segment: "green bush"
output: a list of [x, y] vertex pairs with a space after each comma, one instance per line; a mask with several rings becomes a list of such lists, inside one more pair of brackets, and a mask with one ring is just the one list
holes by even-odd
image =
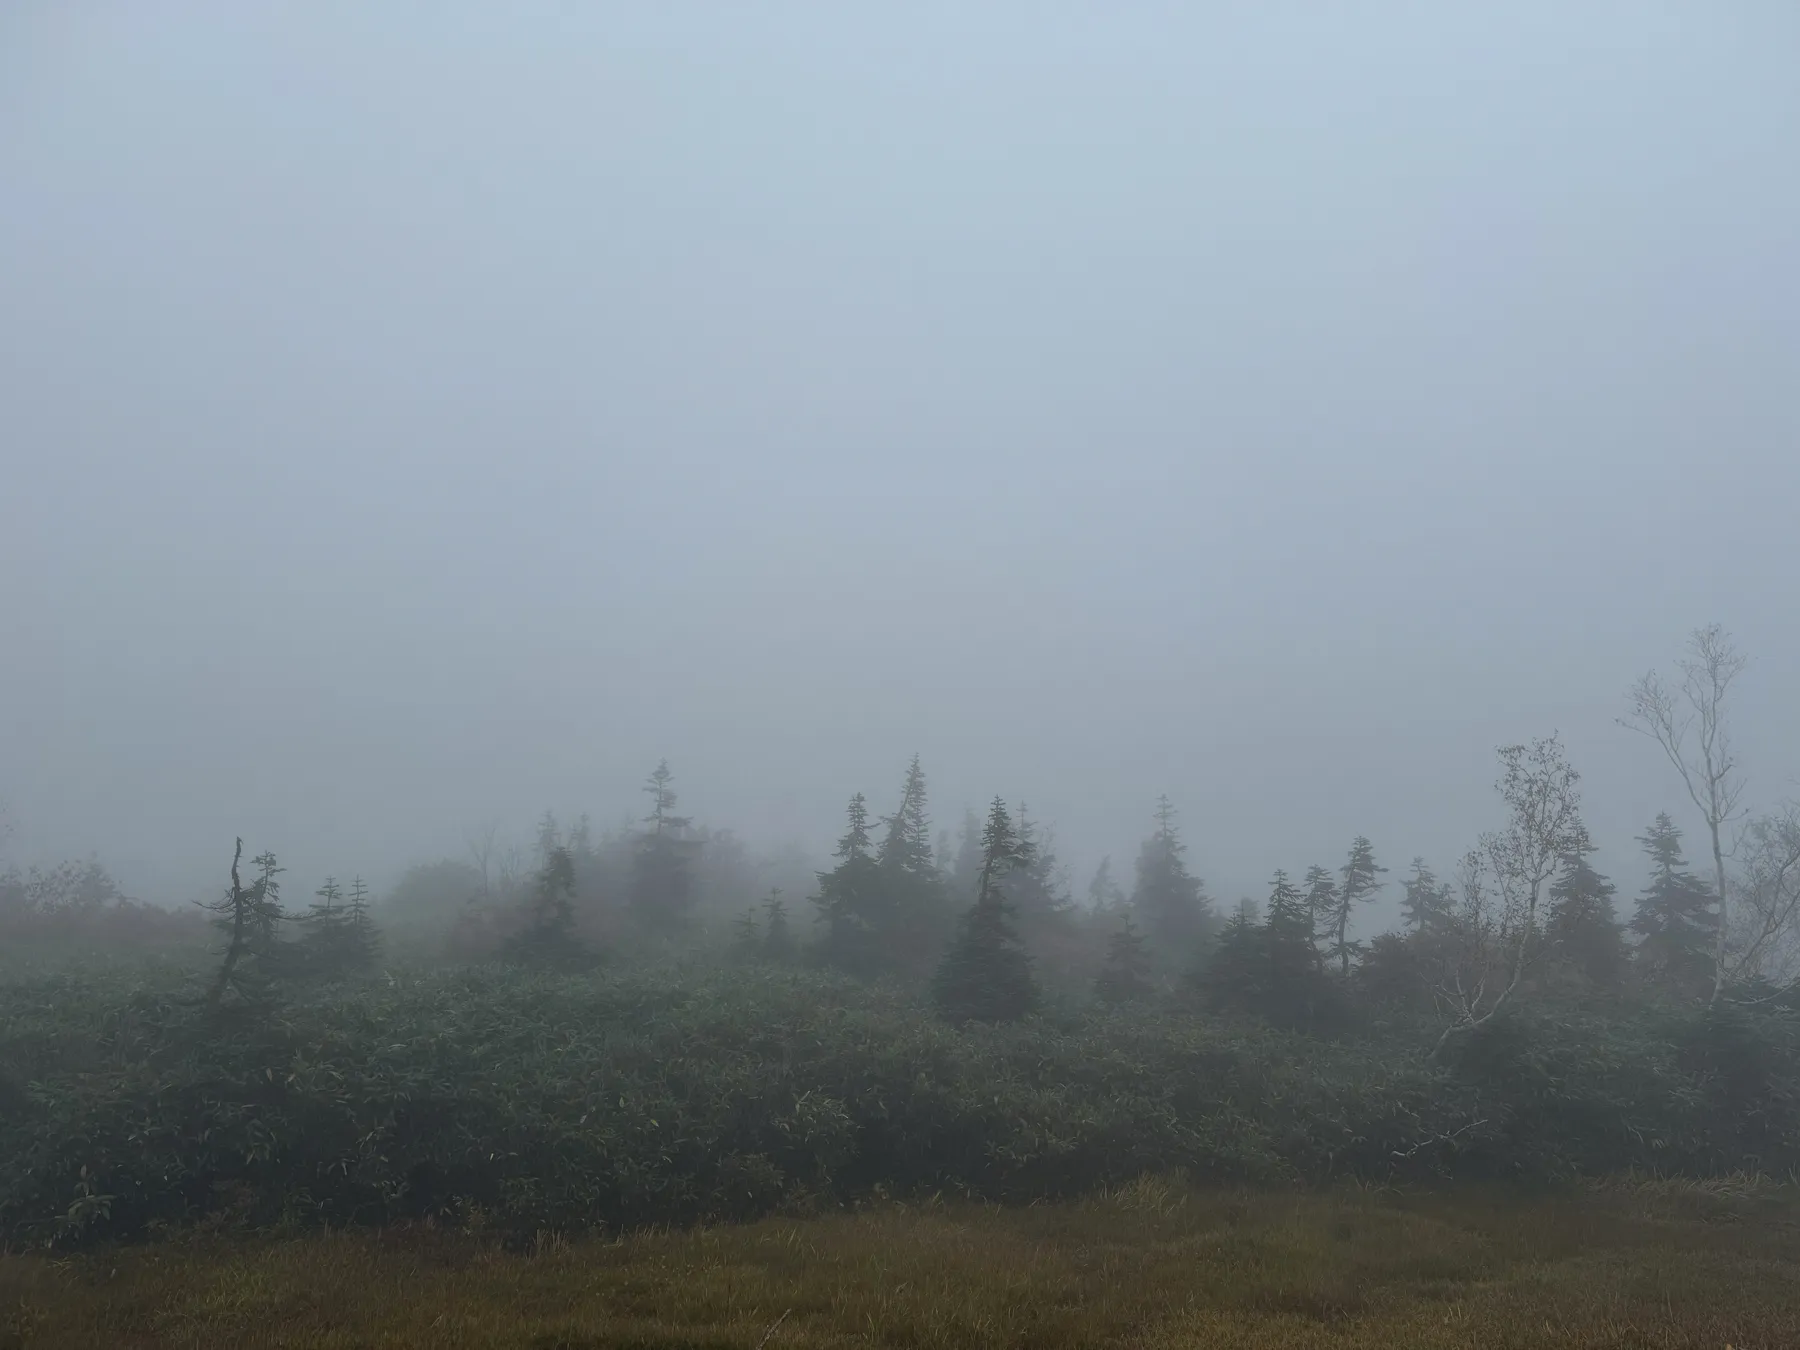
[[1795, 1042], [1785, 1013], [1625, 1027], [1594, 1022], [1495, 1021], [1437, 1065], [1413, 1039], [1330, 1043], [1275, 1030], [1223, 1025], [1175, 1009], [1066, 1013], [956, 1031], [898, 993], [825, 976], [766, 968], [708, 973], [553, 976], [479, 968], [313, 990], [277, 1010], [209, 1017], [178, 987], [73, 979], [0, 988], [0, 1239], [25, 1244], [135, 1235], [208, 1218], [250, 1222], [490, 1221], [516, 1232], [746, 1217], [784, 1206], [846, 1203], [877, 1192], [955, 1192], [1006, 1201], [1073, 1193], [1172, 1168], [1203, 1177], [1282, 1181], [1446, 1175], [1558, 1176], [1628, 1168], [1702, 1173], [1796, 1165]]

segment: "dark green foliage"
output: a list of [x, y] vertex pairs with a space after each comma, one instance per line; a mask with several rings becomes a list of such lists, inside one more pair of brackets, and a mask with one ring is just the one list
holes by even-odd
[[1438, 1066], [1408, 1042], [1335, 1042], [1142, 1007], [1065, 1024], [1048, 1018], [955, 1031], [895, 995], [832, 978], [762, 970], [719, 974], [698, 982], [659, 970], [617, 979], [479, 969], [303, 990], [278, 1017], [225, 1022], [157, 988], [62, 981], [0, 987], [0, 1078], [23, 1085], [0, 1118], [0, 1241], [28, 1243], [138, 1237], [157, 1224], [233, 1215], [243, 1222], [387, 1223], [424, 1217], [459, 1222], [483, 1213], [512, 1233], [743, 1217], [792, 1201], [945, 1191], [1001, 1200], [1068, 1194], [1176, 1167], [1203, 1179], [1554, 1177], [1632, 1169], [1700, 1175], [1800, 1167], [1800, 1041], [1794, 1015], [1778, 1011], [1684, 1012], [1655, 1019], [1501, 1017], [1457, 1040]]
[[866, 801], [860, 793], [850, 803], [850, 829], [838, 846], [839, 867], [821, 877], [816, 902], [822, 927], [818, 953], [828, 965], [866, 977], [894, 976], [922, 982], [936, 960], [951, 929], [948, 896], [930, 845], [925, 776], [916, 755], [907, 770], [896, 813], [883, 819], [886, 829], [879, 847], [871, 847]]
[[1151, 980], [1151, 965], [1144, 948], [1144, 940], [1127, 913], [1109, 940], [1105, 963], [1095, 981], [1094, 994], [1098, 1002], [1110, 1008], [1149, 1000], [1156, 993]]
[[1342, 992], [1322, 970], [1315, 941], [1313, 899], [1292, 884], [1285, 870], [1275, 872], [1263, 922], [1257, 925], [1249, 907], [1241, 907], [1190, 980], [1213, 1011], [1253, 1015], [1277, 1027], [1301, 1030], [1341, 1029], [1340, 1019], [1345, 1006]]
[[[690, 835], [692, 820], [674, 813], [677, 802], [667, 761], [660, 762], [643, 789], [652, 799], [653, 809], [643, 820], [645, 829], [639, 833], [633, 855], [629, 902], [630, 914], [643, 932], [665, 936], [679, 932], [689, 924], [695, 900], [693, 867], [702, 845]], [[550, 827], [554, 831], [554, 818], [546, 817]]]
[[740, 965], [753, 964], [762, 960], [764, 952], [764, 940], [755, 909], [751, 907], [733, 922], [733, 939], [729, 954], [733, 962]]
[[1665, 812], [1657, 816], [1646, 835], [1638, 837], [1652, 863], [1651, 882], [1638, 901], [1630, 929], [1637, 935], [1636, 961], [1652, 981], [1680, 997], [1698, 997], [1712, 988], [1714, 935], [1717, 928], [1716, 900], [1705, 883], [1687, 870], [1681, 851], [1681, 833]]
[[1402, 903], [1403, 926], [1408, 934], [1426, 934], [1440, 932], [1451, 924], [1452, 902], [1449, 890], [1435, 875], [1422, 857], [1415, 857], [1411, 865], [1411, 871], [1405, 882]]
[[1152, 948], [1153, 961], [1166, 970], [1182, 969], [1194, 960], [1218, 925], [1202, 882], [1190, 874], [1184, 860], [1186, 848], [1175, 825], [1175, 811], [1166, 796], [1158, 800], [1155, 833], [1143, 843], [1136, 864], [1136, 881], [1130, 902], [1135, 917], [1143, 926]]
[[1382, 888], [1380, 877], [1388, 870], [1376, 863], [1370, 839], [1357, 835], [1352, 844], [1346, 862], [1339, 870], [1336, 905], [1330, 932], [1331, 952], [1339, 967], [1340, 976], [1347, 978], [1350, 972], [1351, 960], [1357, 946], [1347, 935], [1351, 916], [1357, 907], [1372, 898]]
[[1431, 1011], [1431, 989], [1434, 967], [1429, 955], [1433, 937], [1417, 934], [1382, 933], [1371, 940], [1352, 975], [1351, 992], [1354, 1000], [1379, 1021], [1415, 1018]]
[[553, 843], [538, 875], [520, 927], [506, 940], [501, 953], [504, 961], [544, 970], [577, 970], [592, 964], [594, 958], [576, 931], [573, 904], [575, 881], [573, 858], [566, 846]]
[[819, 928], [818, 955], [828, 966], [866, 978], [880, 974], [890, 967], [891, 954], [883, 947], [887, 918], [881, 905], [886, 894], [880, 869], [872, 851], [866, 797], [858, 792], [847, 807], [848, 827], [834, 854], [840, 862], [831, 872], [819, 874], [814, 902]]
[[975, 901], [937, 971], [931, 992], [939, 1013], [952, 1023], [1012, 1021], [1034, 1010], [1039, 995], [1028, 958], [1014, 930], [1011, 907], [1005, 897], [1004, 880], [1013, 870], [1030, 866], [1031, 847], [1021, 839], [1002, 800], [994, 799], [983, 834], [983, 862]]
[[1214, 946], [1190, 974], [1188, 982], [1212, 1010], [1254, 1013], [1268, 1004], [1270, 979], [1267, 944], [1262, 926], [1247, 909], [1240, 907], [1222, 929]]
[[1565, 858], [1562, 869], [1550, 888], [1550, 904], [1545, 927], [1554, 967], [1599, 991], [1613, 991], [1618, 989], [1627, 959], [1622, 930], [1612, 901], [1617, 888], [1587, 862], [1595, 849], [1584, 833], [1579, 847]]
[[796, 960], [798, 953], [797, 944], [787, 917], [785, 903], [778, 889], [773, 890], [763, 905], [766, 922], [766, 933], [762, 941], [761, 951], [764, 958], [778, 965], [790, 964]]
[[307, 978], [329, 980], [354, 977], [369, 972], [378, 960], [380, 940], [370, 914], [367, 888], [357, 876], [347, 897], [332, 877], [316, 893], [318, 900], [297, 921], [303, 929], [293, 961], [298, 971]]
[[275, 981], [289, 972], [288, 955], [279, 930], [286, 917], [280, 903], [278, 875], [281, 871], [273, 854], [266, 852], [251, 860], [258, 873], [247, 887], [240, 878], [242, 839], [236, 841], [228, 891], [221, 899], [201, 906], [214, 915], [213, 925], [223, 936], [219, 966], [203, 998], [209, 1010], [217, 1012], [231, 1002], [264, 1009], [273, 1001]]

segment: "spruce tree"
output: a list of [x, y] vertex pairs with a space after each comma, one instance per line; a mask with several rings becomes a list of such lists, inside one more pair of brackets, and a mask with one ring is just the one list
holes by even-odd
[[1583, 829], [1578, 846], [1565, 856], [1562, 869], [1552, 884], [1545, 930], [1559, 966], [1577, 973], [1586, 982], [1605, 991], [1617, 988], [1626, 959], [1622, 929], [1612, 900], [1617, 888], [1591, 866], [1587, 858], [1596, 850]]
[[764, 952], [763, 937], [759, 926], [755, 907], [750, 907], [733, 923], [734, 937], [730, 953], [732, 960], [739, 964], [753, 964], [761, 960]]
[[1269, 984], [1268, 946], [1262, 926], [1248, 909], [1240, 905], [1223, 928], [1207, 957], [1189, 979], [1209, 1007], [1216, 1011], [1262, 1015], [1267, 1005]]
[[1301, 883], [1306, 906], [1312, 922], [1319, 969], [1323, 971], [1327, 956], [1331, 954], [1330, 940], [1341, 905], [1340, 889], [1337, 878], [1331, 870], [1316, 864], [1309, 867]]
[[1313, 911], [1306, 896], [1290, 884], [1286, 873], [1278, 870], [1273, 877], [1264, 924], [1264, 933], [1267, 987], [1263, 1015], [1276, 1026], [1303, 1027], [1312, 1025], [1318, 1013], [1325, 979], [1318, 964]]
[[1028, 939], [1054, 931], [1065, 931], [1073, 906], [1063, 881], [1051, 835], [1029, 821], [1025, 805], [1021, 801], [1017, 829], [1022, 851], [1028, 861], [1009, 872], [1004, 881], [1006, 897]]
[[238, 838], [230, 871], [230, 887], [221, 899], [201, 906], [216, 916], [211, 922], [225, 936], [219, 967], [203, 999], [209, 1010], [218, 1011], [230, 997], [251, 1006], [266, 1006], [272, 1001], [274, 980], [284, 973], [279, 928], [286, 917], [279, 902], [278, 867], [273, 853], [264, 853], [251, 861], [259, 869], [256, 878], [246, 887], [239, 878], [243, 843]]
[[575, 881], [573, 859], [566, 846], [555, 845], [535, 879], [532, 896], [528, 902], [523, 926], [508, 938], [502, 949], [503, 959], [523, 965], [549, 969], [578, 969], [591, 963], [592, 957], [576, 933], [573, 908]]
[[883, 948], [883, 927], [879, 910], [883, 891], [879, 865], [873, 854], [866, 797], [860, 792], [851, 797], [847, 810], [848, 826], [834, 853], [839, 862], [832, 871], [818, 874], [818, 891], [813, 900], [820, 932], [817, 955], [825, 964], [868, 979], [885, 971], [892, 955]]
[[331, 980], [363, 973], [376, 963], [378, 937], [370, 916], [366, 888], [357, 877], [348, 900], [334, 878], [329, 878], [316, 893], [317, 900], [297, 921], [305, 926], [297, 954], [298, 968], [313, 978]]
[[1359, 835], [1353, 842], [1346, 862], [1339, 870], [1340, 881], [1337, 890], [1337, 903], [1330, 930], [1331, 951], [1339, 966], [1340, 977], [1348, 979], [1352, 955], [1357, 946], [1347, 935], [1352, 911], [1372, 897], [1382, 886], [1380, 876], [1388, 870], [1376, 863], [1370, 839]]
[[1653, 865], [1650, 884], [1639, 900], [1630, 927], [1640, 940], [1634, 958], [1653, 980], [1686, 997], [1704, 996], [1713, 984], [1713, 957], [1717, 920], [1716, 899], [1701, 878], [1688, 871], [1681, 850], [1681, 833], [1666, 812], [1658, 815], [1646, 835], [1638, 837]]
[[951, 928], [951, 913], [942, 876], [937, 869], [931, 846], [926, 781], [918, 755], [913, 756], [905, 776], [897, 811], [881, 820], [886, 829], [876, 852], [876, 897], [871, 917], [883, 969], [912, 978], [925, 977]]
[[1411, 864], [1411, 871], [1404, 883], [1402, 904], [1403, 926], [1410, 935], [1436, 934], [1447, 928], [1451, 922], [1452, 904], [1448, 889], [1440, 882], [1422, 857], [1415, 856]]
[[786, 912], [786, 906], [779, 889], [774, 889], [762, 905], [766, 918], [766, 931], [762, 946], [762, 952], [766, 959], [776, 964], [791, 964], [796, 956], [796, 943]]
[[651, 774], [643, 790], [653, 801], [652, 811], [641, 821], [645, 828], [638, 833], [633, 853], [628, 905], [631, 916], [644, 931], [668, 935], [679, 931], [689, 923], [694, 903], [693, 865], [701, 844], [689, 835], [692, 819], [675, 814], [677, 797], [671, 786], [673, 776], [665, 759]]
[[1132, 912], [1144, 928], [1157, 962], [1166, 968], [1182, 966], [1196, 958], [1215, 925], [1212, 906], [1201, 881], [1190, 874], [1184, 860], [1185, 849], [1176, 826], [1174, 809], [1166, 796], [1158, 799], [1155, 833], [1143, 843], [1136, 865], [1136, 882], [1131, 899]]
[[1127, 913], [1110, 938], [1105, 962], [1095, 981], [1094, 992], [1096, 1000], [1110, 1008], [1147, 1000], [1155, 993], [1150, 977], [1150, 963], [1144, 948], [1144, 940]]
[[1030, 857], [1001, 798], [994, 799], [983, 834], [983, 861], [975, 901], [939, 967], [931, 987], [938, 1012], [953, 1023], [1010, 1021], [1027, 1014], [1037, 1005], [1038, 993], [1028, 958], [1015, 933], [1002, 882], [1009, 871], [1029, 864]]

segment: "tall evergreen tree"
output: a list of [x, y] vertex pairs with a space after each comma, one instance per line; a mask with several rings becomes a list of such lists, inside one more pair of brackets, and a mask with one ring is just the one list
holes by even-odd
[[1262, 1014], [1268, 1003], [1269, 978], [1268, 945], [1261, 923], [1241, 903], [1222, 929], [1216, 942], [1187, 981], [1197, 988], [1208, 1006], [1214, 1010]]
[[752, 907], [748, 909], [733, 922], [734, 937], [730, 952], [731, 959], [738, 964], [752, 964], [761, 960], [764, 953], [764, 939], [758, 922], [756, 910]]
[[936, 878], [936, 869], [930, 838], [930, 825], [927, 802], [926, 781], [919, 756], [913, 755], [904, 781], [901, 800], [894, 814], [882, 819], [886, 830], [878, 854], [878, 860], [885, 868], [911, 876]]
[[1201, 881], [1190, 874], [1184, 860], [1186, 849], [1175, 823], [1175, 811], [1166, 796], [1159, 799], [1156, 812], [1156, 831], [1143, 843], [1136, 865], [1136, 881], [1131, 900], [1132, 911], [1145, 930], [1160, 965], [1178, 967], [1195, 959], [1216, 925], [1212, 906]]
[[848, 826], [834, 853], [839, 862], [830, 872], [818, 873], [818, 890], [813, 900], [819, 929], [818, 956], [828, 965], [868, 979], [888, 969], [892, 954], [883, 945], [885, 925], [880, 905], [884, 894], [880, 866], [874, 857], [866, 798], [859, 792], [852, 797], [847, 808]]
[[787, 916], [785, 902], [779, 888], [773, 889], [763, 904], [765, 919], [765, 935], [761, 946], [764, 957], [775, 964], [791, 964], [796, 956], [796, 943]]
[[690, 920], [695, 900], [693, 865], [702, 845], [690, 835], [692, 819], [676, 814], [677, 797], [672, 788], [672, 775], [666, 759], [652, 772], [643, 790], [653, 803], [634, 844], [628, 906], [633, 919], [646, 931], [668, 934], [682, 929]]
[[1434, 934], [1449, 926], [1453, 910], [1449, 889], [1438, 879], [1422, 857], [1417, 856], [1412, 860], [1410, 873], [1405, 880], [1402, 904], [1403, 926], [1409, 935]]
[[1388, 870], [1376, 863], [1370, 839], [1359, 835], [1353, 841], [1346, 862], [1339, 870], [1336, 904], [1329, 933], [1332, 954], [1339, 967], [1340, 977], [1348, 979], [1352, 955], [1358, 945], [1347, 936], [1352, 912], [1372, 897], [1383, 886], [1380, 877]]
[[522, 926], [508, 938], [501, 951], [504, 959], [525, 965], [553, 969], [579, 968], [590, 963], [592, 957], [576, 933], [573, 906], [575, 875], [573, 857], [564, 845], [555, 845], [537, 874]]
[[1559, 966], [1577, 973], [1587, 983], [1608, 991], [1618, 986], [1626, 958], [1622, 929], [1613, 903], [1616, 887], [1592, 867], [1587, 858], [1597, 850], [1583, 829], [1577, 847], [1564, 857], [1562, 869], [1552, 884], [1545, 931]]
[[277, 877], [280, 871], [273, 854], [266, 852], [251, 861], [258, 870], [255, 878], [247, 887], [240, 879], [242, 840], [238, 838], [230, 871], [230, 887], [221, 899], [202, 906], [214, 915], [213, 923], [226, 939], [218, 968], [204, 998], [207, 1008], [217, 1012], [232, 995], [241, 1003], [264, 1007], [271, 1001], [273, 981], [284, 972], [279, 929], [286, 916], [280, 904]]
[[1285, 1026], [1310, 1026], [1316, 1021], [1325, 981], [1318, 963], [1313, 911], [1306, 895], [1290, 884], [1286, 873], [1278, 870], [1273, 877], [1264, 924], [1267, 970], [1267, 1002], [1261, 1013], [1271, 1022]]
[[1029, 821], [1025, 804], [1021, 801], [1017, 827], [1022, 852], [1028, 860], [1008, 873], [1004, 882], [1007, 898], [1022, 926], [1027, 929], [1042, 929], [1060, 924], [1070, 916], [1072, 903], [1064, 887], [1050, 834]]
[[1681, 851], [1681, 833], [1667, 814], [1662, 812], [1639, 840], [1652, 862], [1651, 882], [1638, 901], [1630, 929], [1640, 938], [1634, 957], [1652, 979], [1687, 997], [1701, 997], [1712, 988], [1714, 942], [1717, 925], [1716, 899], [1702, 880], [1688, 870]]
[[914, 755], [905, 774], [900, 801], [894, 813], [882, 819], [884, 834], [876, 850], [877, 904], [873, 916], [884, 969], [911, 979], [927, 978], [954, 924], [942, 876], [937, 869], [931, 843], [926, 779], [918, 755]]
[[1149, 959], [1144, 949], [1144, 940], [1133, 924], [1130, 915], [1126, 913], [1110, 938], [1105, 962], [1095, 981], [1095, 998], [1103, 1004], [1112, 1007], [1148, 1000], [1154, 993]]
[[298, 954], [298, 965], [307, 975], [322, 979], [336, 979], [361, 973], [372, 967], [377, 957], [378, 936], [370, 916], [366, 889], [358, 877], [349, 898], [332, 877], [316, 892], [317, 900], [298, 921], [305, 927]]
[[976, 898], [936, 973], [932, 989], [934, 1001], [941, 1014], [954, 1023], [1015, 1020], [1033, 1010], [1039, 998], [1029, 959], [1017, 937], [1002, 883], [1009, 872], [1030, 863], [1030, 849], [1023, 844], [1002, 799], [994, 798], [983, 835], [983, 861]]
[[1312, 925], [1319, 970], [1324, 970], [1326, 958], [1331, 954], [1330, 941], [1341, 905], [1340, 889], [1336, 875], [1328, 868], [1316, 864], [1309, 867], [1301, 883], [1301, 888]]

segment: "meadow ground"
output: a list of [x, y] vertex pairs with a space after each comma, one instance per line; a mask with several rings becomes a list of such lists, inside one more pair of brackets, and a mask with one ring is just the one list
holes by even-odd
[[235, 1238], [202, 1234], [66, 1257], [0, 1255], [0, 1347], [531, 1347], [543, 1350], [878, 1346], [995, 1347], [1383, 1347], [1707, 1347], [1800, 1347], [1800, 1194], [1788, 1187], [1652, 1182], [1536, 1196], [1467, 1188], [1419, 1194], [1366, 1190], [1300, 1194], [1206, 1190], [1150, 1179], [1080, 1203], [1002, 1209], [960, 1204], [885, 1205], [854, 1214], [777, 1218], [747, 1225], [564, 1242], [548, 1235], [523, 1252], [466, 1233], [420, 1230]]

